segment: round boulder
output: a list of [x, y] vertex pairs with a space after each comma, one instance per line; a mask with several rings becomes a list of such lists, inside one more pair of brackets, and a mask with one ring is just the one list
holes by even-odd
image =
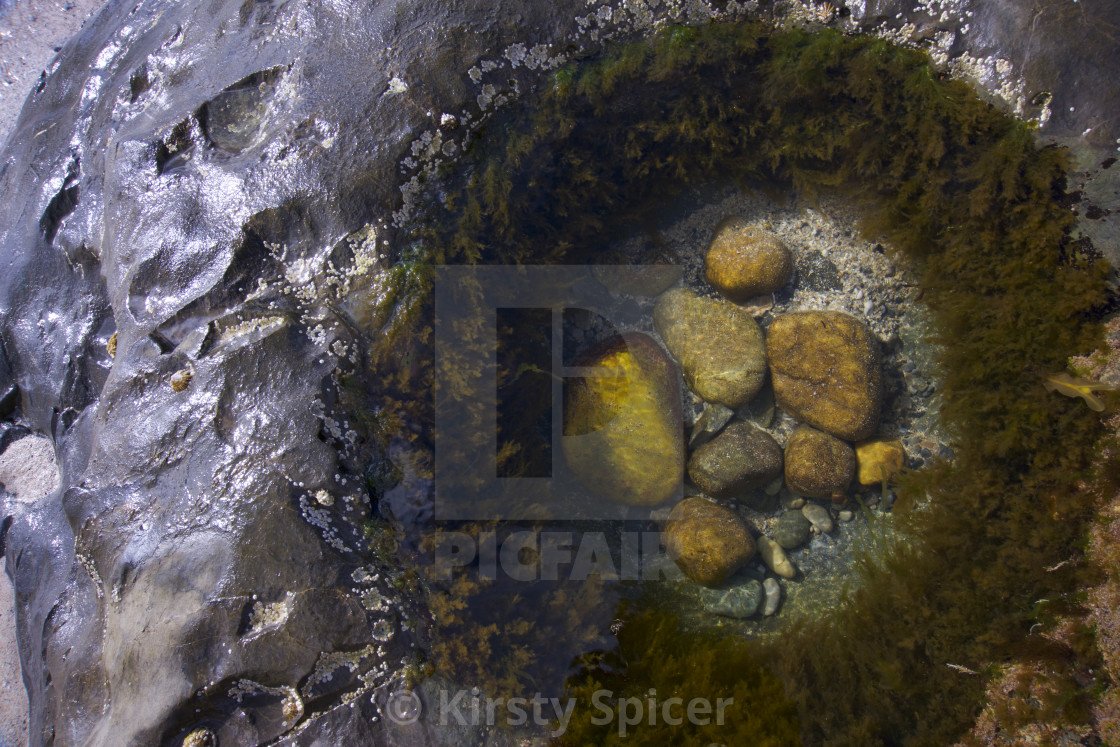
[[804, 496], [818, 498], [827, 498], [841, 503], [855, 474], [856, 460], [854, 451], [850, 445], [827, 433], [802, 424], [795, 430], [787, 442], [785, 450], [785, 478], [790, 489]]
[[781, 408], [797, 419], [846, 440], [855, 441], [870, 437], [877, 428], [882, 396], [878, 343], [865, 323], [847, 314], [831, 311], [806, 311], [781, 315], [772, 322], [767, 332], [766, 347], [776, 401]]
[[756, 547], [746, 523], [734, 510], [700, 497], [691, 497], [684, 500], [672, 510], [665, 528], [665, 541], [667, 552], [684, 574], [694, 581], [709, 586], [718, 584], [745, 565], [755, 553]]
[[741, 302], [753, 297], [774, 292], [791, 280], [794, 267], [793, 257], [788, 247], [774, 234], [739, 217], [726, 218], [718, 227], [705, 258], [705, 279], [723, 295], [732, 301]]
[[708, 402], [736, 408], [750, 401], [763, 385], [767, 370], [765, 343], [761, 328], [747, 312], [735, 305], [721, 299], [702, 298], [686, 288], [673, 288], [660, 296], [654, 310], [654, 322], [657, 331], [681, 366], [687, 384], [695, 393]]
[[711, 441], [700, 446], [694, 451], [688, 462], [688, 473], [694, 484], [707, 494], [719, 498], [729, 498], [750, 489], [763, 486], [782, 473], [783, 457], [781, 446], [767, 433], [746, 422], [738, 421], [729, 425]]
[[579, 479], [596, 495], [625, 505], [652, 506], [666, 501], [682, 483], [684, 467], [683, 423], [680, 405], [679, 375], [671, 360], [651, 338], [638, 332], [609, 338], [579, 360], [577, 365], [611, 370], [615, 375], [572, 379], [566, 390], [562, 447], [568, 465]]

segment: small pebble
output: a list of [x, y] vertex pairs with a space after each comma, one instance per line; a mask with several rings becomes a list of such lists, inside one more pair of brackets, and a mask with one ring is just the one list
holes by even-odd
[[852, 520], [854, 516], [853, 512], [849, 510], [843, 510], [839, 512], [838, 516], [841, 521], [847, 522]]
[[781, 596], [781, 588], [779, 582], [772, 577], [767, 577], [763, 584], [765, 596], [765, 602], [763, 612], [763, 616], [771, 616], [776, 612], [780, 602]]
[[822, 533], [827, 533], [833, 531], [833, 522], [827, 509], [820, 505], [815, 503], [806, 503], [802, 508], [803, 515]]
[[796, 576], [796, 569], [788, 559], [783, 549], [775, 542], [764, 535], [757, 539], [758, 552], [765, 565], [774, 573], [790, 580]]
[[789, 506], [794, 509], [802, 509], [805, 505], [805, 499], [802, 497], [795, 497], [790, 501]]

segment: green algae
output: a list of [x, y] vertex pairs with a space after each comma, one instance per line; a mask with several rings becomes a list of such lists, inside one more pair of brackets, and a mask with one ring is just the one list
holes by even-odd
[[[587, 695], [609, 675], [635, 696], [671, 681], [680, 693], [705, 695], [716, 682], [733, 686], [748, 706], [733, 735], [752, 742], [790, 743], [786, 707], [796, 707], [801, 741], [808, 744], [945, 744], [958, 738], [979, 713], [987, 678], [1000, 663], [1036, 655], [1021, 648], [1038, 616], [1038, 599], [1070, 598], [1080, 577], [1075, 567], [1047, 571], [1069, 557], [1083, 539], [1103, 477], [1091, 469], [1104, 431], [1080, 404], [1046, 393], [1039, 374], [1064, 369], [1067, 359], [1100, 343], [1096, 315], [1106, 302], [1106, 265], [1087, 261], [1069, 235], [1074, 216], [1062, 204], [1067, 156], [1061, 148], [1036, 146], [1032, 129], [985, 104], [963, 83], [943, 78], [924, 54], [871, 38], [773, 29], [751, 23], [675, 28], [597, 59], [559, 69], [528, 105], [493, 122], [470, 147], [463, 169], [431, 204], [417, 233], [438, 260], [453, 262], [585, 261], [687, 187], [722, 182], [841, 194], [865, 207], [864, 233], [887, 239], [916, 272], [935, 320], [941, 356], [944, 425], [954, 440], [955, 460], [900, 477], [897, 526], [907, 539], [859, 566], [861, 577], [838, 610], [818, 620], [801, 619], [767, 644], [692, 639], [676, 630], [669, 615], [618, 613], [632, 627], [599, 665], [586, 667], [568, 682], [572, 694]], [[574, 744], [609, 743], [582, 701], [563, 742]], [[631, 742], [684, 743], [701, 737], [661, 724], [644, 727]]]

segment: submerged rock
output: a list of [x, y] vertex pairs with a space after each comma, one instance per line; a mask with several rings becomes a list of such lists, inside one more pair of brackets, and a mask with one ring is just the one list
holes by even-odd
[[772, 616], [777, 610], [781, 600], [781, 587], [778, 581], [771, 577], [765, 579], [763, 586], [765, 595], [765, 603], [763, 611], [763, 616]]
[[733, 304], [723, 300], [703, 298], [685, 288], [674, 288], [662, 294], [654, 308], [654, 322], [658, 333], [681, 366], [688, 387], [706, 401], [736, 408], [748, 402], [762, 387], [766, 374], [766, 353], [762, 330], [749, 314]]
[[787, 246], [774, 234], [739, 217], [733, 217], [724, 220], [718, 227], [705, 257], [705, 279], [723, 295], [732, 301], [741, 302], [753, 297], [777, 291], [790, 280], [794, 267], [792, 254]]
[[734, 510], [714, 503], [702, 497], [691, 497], [684, 500], [673, 509], [665, 528], [665, 544], [667, 552], [684, 574], [696, 582], [711, 586], [723, 581], [746, 564], [755, 553], [756, 548], [747, 525]]
[[904, 467], [906, 458], [905, 448], [900, 440], [874, 439], [856, 445], [855, 450], [858, 468], [858, 482], [864, 486], [870, 486], [889, 480]]
[[566, 388], [562, 447], [567, 463], [578, 478], [594, 493], [604, 498], [627, 505], [654, 506], [664, 502], [677, 491], [684, 476], [684, 454], [678, 373], [674, 364], [651, 338], [638, 332], [612, 337], [588, 353], [577, 365], [611, 370], [615, 375], [590, 377], [571, 380]]
[[762, 583], [755, 579], [750, 579], [743, 584], [734, 586], [728, 589], [713, 600], [706, 602], [704, 606], [707, 611], [718, 615], [740, 619], [746, 619], [756, 614], [764, 598], [764, 588]]
[[782, 449], [772, 436], [748, 423], [740, 421], [727, 426], [715, 439], [697, 448], [688, 461], [688, 473], [693, 483], [708, 495], [719, 498], [726, 498], [738, 495], [750, 489], [764, 486], [782, 473]]
[[810, 537], [812, 524], [801, 511], [793, 510], [784, 512], [778, 519], [774, 531], [774, 540], [783, 548], [789, 550], [795, 549], [806, 543]]
[[833, 531], [834, 523], [828, 509], [816, 503], [810, 501], [805, 503], [801, 508], [802, 515], [820, 532], [826, 534]]
[[795, 577], [797, 572], [796, 568], [788, 558], [780, 545], [763, 535], [757, 539], [758, 553], [767, 567], [776, 574], [784, 578], [791, 579]]
[[842, 501], [854, 476], [856, 463], [854, 451], [848, 444], [829, 434], [811, 427], [802, 425], [798, 427], [788, 439], [785, 450], [785, 479], [790, 489], [804, 496]]
[[766, 347], [777, 404], [795, 418], [851, 442], [872, 436], [878, 425], [882, 395], [879, 347], [865, 323], [849, 315], [831, 311], [806, 311], [781, 315], [774, 320], [767, 331]]
[[694, 449], [708, 442], [719, 433], [735, 414], [733, 410], [717, 403], [706, 405], [703, 412], [694, 425], [689, 438], [688, 448]]

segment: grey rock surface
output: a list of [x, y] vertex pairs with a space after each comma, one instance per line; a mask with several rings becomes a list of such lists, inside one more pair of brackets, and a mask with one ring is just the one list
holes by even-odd
[[[395, 262], [394, 221], [407, 213], [424, 170], [453, 155], [491, 107], [530, 85], [541, 72], [613, 35], [639, 34], [667, 20], [700, 23], [728, 3], [631, 3], [606, 14], [582, 2], [453, 3], [214, 0], [208, 3], [113, 0], [52, 61], [11, 131], [0, 170], [0, 440], [34, 431], [50, 437], [59, 461], [60, 485], [41, 499], [4, 502], [4, 551], [15, 586], [23, 675], [29, 690], [31, 744], [176, 744], [195, 729], [210, 729], [222, 744], [441, 744], [465, 738], [427, 722], [397, 726], [379, 713], [410, 661], [419, 611], [388, 580], [358, 582], [353, 572], [368, 563], [360, 527], [375, 512], [362, 477], [374, 454], [359, 425], [337, 409], [341, 377], [374, 391], [382, 382], [362, 380], [369, 299]], [[953, 37], [951, 53], [998, 51], [1054, 93], [1049, 132], [1077, 138], [1091, 126], [1096, 148], [1116, 138], [1116, 95], [1102, 66], [1115, 58], [1116, 43], [1098, 32], [1109, 3], [1085, 0], [1077, 17], [1049, 4], [1041, 20], [1002, 1], [985, 4], [972, 32]], [[859, 8], [854, 20], [873, 25], [901, 11], [886, 1]], [[405, 503], [432, 487], [417, 475]], [[447, 113], [463, 124], [452, 134], [439, 130]], [[171, 386], [177, 372], [191, 374], [185, 388]], [[1045, 32], [1020, 44], [1027, 27]], [[979, 77], [994, 91], [1005, 79]]]

